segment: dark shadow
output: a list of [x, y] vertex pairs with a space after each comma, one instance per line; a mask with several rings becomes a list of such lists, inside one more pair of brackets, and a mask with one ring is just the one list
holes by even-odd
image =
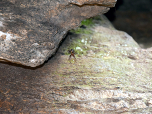
[[0, 64], [4, 64], [9, 65], [15, 67], [20, 67], [25, 69], [34, 70], [38, 69], [44, 66], [44, 64], [40, 65], [36, 67], [32, 67], [19, 64], [10, 62], [7, 62], [1, 61]]
[[152, 46], [152, 42], [151, 37], [152, 35], [151, 30], [152, 32], [152, 27], [148, 25], [150, 25], [152, 21], [151, 18], [152, 8], [151, 10], [152, 0], [143, 1], [143, 0], [138, 1], [124, 0], [117, 0], [116, 6], [115, 7], [110, 9], [111, 10], [104, 15], [111, 21], [113, 25], [116, 29], [121, 30], [126, 32], [133, 37], [135, 41], [139, 44], [140, 44], [140, 47], [144, 48], [148, 48]]
[[116, 18], [115, 14], [116, 10], [118, 10], [121, 5], [123, 5], [124, 1], [123, 3], [123, 0], [117, 0], [115, 7], [111, 8], [110, 9], [105, 15], [110, 21], [114, 21]]

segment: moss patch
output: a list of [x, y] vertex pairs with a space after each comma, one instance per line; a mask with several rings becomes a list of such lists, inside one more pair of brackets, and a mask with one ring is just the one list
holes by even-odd
[[81, 23], [81, 25], [86, 25], [88, 27], [92, 26], [94, 24], [93, 19], [94, 18], [88, 18], [90, 19], [83, 20]]

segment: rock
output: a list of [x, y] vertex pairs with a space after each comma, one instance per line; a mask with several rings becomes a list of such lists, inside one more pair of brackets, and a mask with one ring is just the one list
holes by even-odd
[[[130, 109], [136, 109], [143, 108], [141, 109], [147, 108], [147, 107], [144, 101], [146, 97], [147, 98], [148, 98], [152, 97], [152, 94], [150, 93], [136, 93], [119, 90], [104, 90], [106, 91], [100, 90], [82, 89], [80, 89], [73, 92], [73, 93], [66, 97], [63, 98], [67, 100], [67, 102], [77, 102], [77, 104], [80, 108], [81, 107], [92, 110], [108, 111], [121, 110], [126, 111]], [[129, 95], [131, 94], [136, 96], [136, 99], [133, 100], [132, 98], [133, 97]], [[143, 100], [138, 100], [138, 99], [142, 99]], [[150, 101], [147, 102], [150, 104]], [[117, 92], [117, 96], [116, 94]]]
[[140, 108], [147, 108], [146, 104], [141, 100], [136, 100], [132, 106], [131, 108], [135, 109]]
[[150, 107], [152, 107], [152, 99], [151, 99], [147, 102]]
[[50, 57], [54, 54], [63, 38], [64, 38], [68, 30], [72, 29], [79, 26], [81, 21], [88, 18], [107, 12], [109, 9], [109, 7], [114, 7], [116, 0], [64, 0], [60, 1], [54, 0], [47, 0], [43, 1], [43, 0], [36, 1], [30, 0], [31, 1], [11, 0], [2, 0], [0, 3], [1, 10], [0, 11], [0, 59], [3, 61], [7, 61], [24, 65], [34, 67], [38, 66], [42, 64]]
[[[85, 27], [79, 27], [75, 30], [71, 30], [57, 52], [55, 56], [50, 59], [46, 64], [38, 68], [21, 67], [8, 64], [0, 63], [0, 113], [29, 113], [34, 114], [41, 113], [39, 114], [48, 113], [64, 113], [66, 114], [71, 113], [80, 114], [78, 113], [112, 114], [129, 113], [133, 114], [142, 113], [152, 113], [152, 88], [151, 84], [152, 80], [151, 78], [152, 70], [152, 48], [146, 49], [141, 49], [137, 43], [133, 39], [133, 38], [126, 33], [115, 29], [103, 15], [102, 15], [83, 21]], [[76, 62], [71, 60], [71, 63], [68, 59], [70, 54], [68, 52], [69, 49], [74, 49], [75, 51]], [[128, 56], [132, 55], [135, 59]], [[93, 56], [90, 56], [92, 52]]]

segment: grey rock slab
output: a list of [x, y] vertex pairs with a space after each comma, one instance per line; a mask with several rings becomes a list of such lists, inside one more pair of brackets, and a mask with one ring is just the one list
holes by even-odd
[[31, 0], [26, 1], [18, 0], [2, 0], [0, 3], [0, 61], [7, 61], [24, 65], [34, 67], [38, 66], [42, 64], [50, 57], [54, 54], [63, 38], [64, 38], [68, 30], [79, 26], [81, 21], [84, 19], [98, 15], [107, 12], [109, 9], [109, 7], [114, 7], [116, 0], [44, 0], [35, 0], [37, 1]]

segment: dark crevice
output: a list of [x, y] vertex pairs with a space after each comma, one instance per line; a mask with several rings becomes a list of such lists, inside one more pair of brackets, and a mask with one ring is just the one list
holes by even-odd
[[127, 33], [133, 37], [135, 41], [139, 44], [141, 48], [147, 48], [152, 47], [152, 26], [150, 26], [152, 22], [151, 17], [152, 19], [152, 7], [151, 9], [152, 4], [152, 0], [145, 0], [147, 1], [141, 0], [136, 1], [128, 0], [118, 0], [116, 4], [116, 7], [109, 9], [111, 10], [104, 15], [107, 16], [107, 17], [112, 23], [116, 29], [127, 32]]

